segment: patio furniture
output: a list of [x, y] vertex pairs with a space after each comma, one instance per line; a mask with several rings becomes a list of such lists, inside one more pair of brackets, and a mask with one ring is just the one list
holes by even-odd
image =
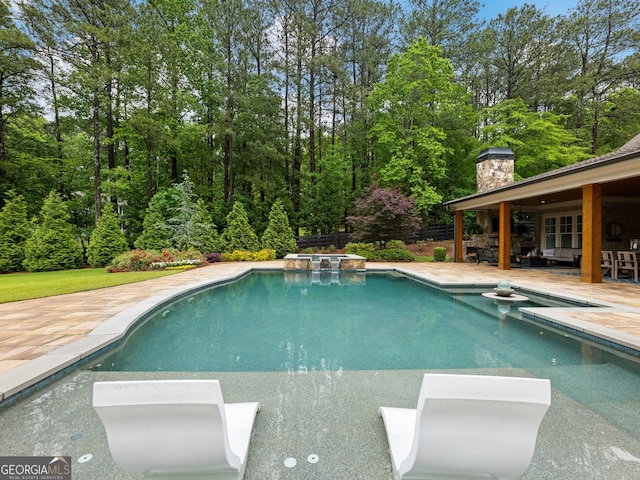
[[574, 266], [579, 266], [582, 254], [582, 250], [579, 248], [555, 248], [551, 249], [543, 250], [543, 255], [549, 262], [562, 263], [570, 263]]
[[424, 374], [417, 409], [380, 407], [379, 414], [383, 419], [388, 438], [395, 479], [458, 478], [512, 478], [521, 475], [528, 467], [533, 455], [539, 426], [550, 405], [550, 381], [545, 379], [467, 375]]
[[530, 257], [528, 256], [522, 256], [520, 262], [523, 267], [547, 267], [547, 258], [543, 257], [535, 256]]
[[616, 278], [616, 273], [615, 269], [616, 265], [615, 254], [611, 251], [601, 251], [601, 262], [602, 274], [604, 275], [608, 273], [612, 278]]
[[160, 380], [147, 381], [95, 382], [93, 392], [93, 405], [104, 425], [113, 459], [125, 471], [145, 474], [145, 478], [196, 480], [212, 479], [239, 480], [243, 478], [251, 433], [259, 404], [254, 402], [225, 404], [218, 380]]
[[615, 279], [619, 278], [621, 272], [633, 277], [634, 281], [638, 283], [638, 265], [637, 256], [636, 252], [630, 251], [618, 251], [617, 254], [617, 260], [615, 264]]

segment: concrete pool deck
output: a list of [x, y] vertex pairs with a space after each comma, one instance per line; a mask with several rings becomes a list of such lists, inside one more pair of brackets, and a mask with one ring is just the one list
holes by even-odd
[[[273, 372], [245, 373], [187, 373], [180, 376], [220, 379], [226, 401], [261, 401], [262, 409], [258, 415], [250, 450], [245, 480], [285, 479], [391, 479], [389, 457], [382, 423], [375, 412], [380, 405], [415, 407], [422, 371], [322, 372], [299, 374]], [[73, 362], [83, 348], [95, 347], [95, 343], [87, 340], [127, 310], [142, 313], [156, 300], [191, 286], [231, 279], [255, 269], [282, 269], [282, 261], [254, 263], [223, 263], [135, 284], [37, 300], [0, 304], [0, 389], [6, 392], [9, 381], [14, 391], [31, 374], [38, 376], [51, 364]], [[80, 369], [0, 412], [0, 451], [4, 455], [72, 455], [75, 479], [138, 479], [118, 470], [111, 461], [103, 429], [91, 406], [91, 385], [96, 381], [117, 378], [167, 378], [176, 373], [148, 372], [96, 372]], [[393, 269], [446, 286], [493, 285], [505, 278], [517, 287], [582, 299], [609, 306], [604, 309], [573, 309], [556, 312], [561, 321], [572, 322], [578, 328], [599, 331], [640, 347], [640, 285], [610, 282], [594, 285], [581, 283], [578, 277], [543, 269], [501, 271], [486, 265], [430, 263], [369, 263], [367, 270]], [[555, 390], [550, 410], [541, 427], [536, 452], [530, 468], [521, 479], [553, 478], [558, 479], [591, 478], [607, 479], [640, 478], [640, 442], [603, 419], [597, 413]], [[515, 369], [458, 372], [525, 376], [529, 373]], [[291, 469], [282, 466], [286, 457], [297, 457], [298, 467]], [[319, 455], [320, 461], [314, 465], [305, 460], [309, 454]], [[635, 422], [628, 414], [629, 400], [619, 416]], [[95, 458], [80, 465], [76, 460], [89, 453]]]

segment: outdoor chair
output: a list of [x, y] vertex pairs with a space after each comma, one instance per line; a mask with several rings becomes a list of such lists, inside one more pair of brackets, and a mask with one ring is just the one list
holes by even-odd
[[615, 254], [611, 251], [601, 251], [601, 262], [602, 274], [604, 275], [608, 273], [612, 278], [616, 278], [616, 274], [615, 270], [616, 264]]
[[216, 380], [162, 380], [148, 381], [95, 382], [93, 390], [93, 406], [104, 424], [112, 456], [116, 464], [125, 471], [144, 474], [144, 478], [195, 480], [238, 480], [243, 479], [251, 434], [256, 414], [259, 409], [258, 402], [224, 404], [220, 383]]
[[528, 468], [534, 452], [539, 426], [550, 405], [550, 380], [525, 378], [434, 374], [424, 374], [417, 409], [380, 407], [379, 413], [383, 420], [387, 434], [395, 479], [460, 478], [496, 478], [501, 479], [518, 477]]
[[634, 281], [638, 283], [638, 264], [636, 252], [630, 251], [622, 251], [617, 253], [618, 258], [615, 265], [615, 278], [619, 278], [621, 272], [633, 277]]

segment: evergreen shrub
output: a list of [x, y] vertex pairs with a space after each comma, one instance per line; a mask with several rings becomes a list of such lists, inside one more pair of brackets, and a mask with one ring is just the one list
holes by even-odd
[[102, 215], [97, 225], [90, 238], [90, 242], [88, 248], [88, 263], [95, 268], [104, 267], [110, 263], [116, 256], [129, 250], [129, 246], [123, 232], [121, 231], [118, 217], [113, 208], [111, 203], [105, 205]]
[[29, 272], [40, 271], [54, 271], [77, 268], [83, 264], [83, 253], [82, 248], [76, 240], [65, 203], [53, 191], [45, 201], [40, 213], [40, 219], [33, 234], [27, 241], [25, 247], [25, 258], [23, 265]]
[[434, 250], [434, 260], [437, 261], [445, 261], [446, 259], [446, 248], [444, 247], [435, 247]]
[[147, 208], [143, 223], [143, 230], [139, 237], [135, 240], [134, 245], [137, 249], [148, 250], [160, 250], [171, 247], [171, 243], [169, 239], [169, 230], [159, 206], [152, 201]]
[[7, 198], [4, 206], [0, 212], [0, 272], [2, 273], [19, 271], [23, 269], [23, 263], [25, 259], [25, 249], [26, 243], [31, 234], [31, 229], [27, 214], [27, 206], [24, 198], [20, 195], [16, 195], [15, 191], [8, 191]]
[[406, 247], [405, 243], [401, 240], [391, 240], [386, 243], [385, 249], [406, 249]]
[[269, 220], [268, 225], [263, 234], [262, 239], [262, 244], [263, 248], [271, 249], [275, 250], [277, 258], [282, 258], [290, 253], [295, 253], [297, 250], [297, 244], [295, 240], [293, 232], [290, 226], [288, 218], [281, 200], [278, 199], [272, 206], [269, 215]]
[[275, 250], [271, 249], [263, 249], [258, 252], [252, 252], [244, 250], [235, 250], [232, 252], [226, 252], [222, 253], [222, 261], [261, 261], [276, 260], [276, 255]]
[[350, 242], [345, 245], [345, 253], [349, 254], [358, 255], [363, 257], [369, 260], [374, 258], [375, 254], [375, 247], [373, 243], [362, 243]]
[[376, 251], [372, 260], [387, 261], [392, 261], [409, 262], [414, 260], [413, 255], [409, 251], [404, 248], [389, 248]]
[[257, 236], [250, 224], [248, 218], [246, 211], [240, 202], [235, 202], [231, 211], [227, 216], [227, 226], [224, 230], [221, 237], [222, 249], [226, 252], [232, 252], [236, 250], [243, 250], [251, 252], [257, 252], [260, 248], [260, 244]]

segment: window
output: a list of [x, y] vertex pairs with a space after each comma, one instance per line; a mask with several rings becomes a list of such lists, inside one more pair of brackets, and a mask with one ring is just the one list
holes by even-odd
[[576, 229], [577, 243], [576, 247], [578, 248], [582, 248], [582, 215], [577, 215], [576, 219]]
[[582, 214], [571, 214], [573, 215], [552, 216], [544, 218], [544, 232], [543, 249], [560, 248], [582, 248]]
[[550, 249], [555, 247], [556, 237], [556, 217], [549, 217], [545, 219], [545, 228], [544, 226], [545, 236], [544, 249]]
[[573, 224], [573, 216], [560, 216], [560, 241], [559, 246], [565, 248], [572, 248]]

